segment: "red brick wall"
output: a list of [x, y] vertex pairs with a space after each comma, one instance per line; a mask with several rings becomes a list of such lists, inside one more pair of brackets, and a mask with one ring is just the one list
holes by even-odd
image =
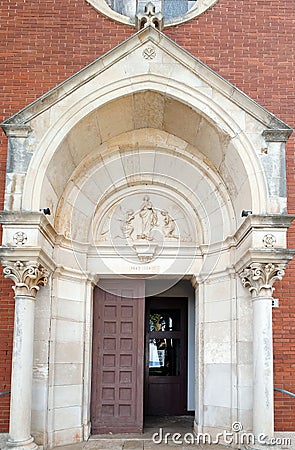
[[[282, 388], [295, 393], [295, 332], [294, 328], [295, 308], [294, 276], [295, 270], [295, 264], [293, 260], [288, 268], [283, 282], [276, 289], [274, 296], [279, 298], [280, 304], [279, 309], [274, 309], [273, 319], [274, 335], [274, 377], [275, 387]], [[294, 413], [295, 399], [279, 392], [275, 392], [275, 426], [277, 430], [295, 431], [295, 420]]]
[[[1, 121], [8, 117], [118, 44], [134, 33], [133, 29], [112, 22], [106, 18], [98, 15], [93, 8], [88, 5], [85, 0], [64, 0], [56, 1], [32, 0], [28, 2], [24, 0], [0, 0], [1, 17], [0, 38], [1, 45], [0, 54], [2, 65], [0, 73], [1, 98], [2, 104]], [[13, 295], [10, 280], [0, 280], [0, 391], [7, 391], [10, 387], [11, 350], [13, 329], [13, 314], [14, 310]], [[3, 198], [6, 164], [7, 139], [2, 132], [0, 144], [0, 209], [3, 209]], [[10, 396], [0, 396], [0, 432], [8, 432], [9, 408]]]
[[[12, 345], [14, 303], [13, 296], [13, 292], [11, 288], [11, 283], [6, 280], [0, 279], [0, 291], [1, 295], [0, 306], [0, 391], [5, 392], [10, 390], [11, 363]], [[7, 432], [9, 421], [9, 411], [10, 395], [0, 396], [0, 432]]]
[[[5, 119], [134, 33], [133, 29], [114, 22], [100, 15], [83, 0], [30, 0], [0, 0], [1, 14], [1, 26], [0, 31], [2, 66], [0, 83], [2, 91], [2, 115]], [[220, 0], [213, 8], [200, 17], [180, 26], [170, 28], [164, 31], [170, 37], [290, 125], [294, 127], [294, 95], [295, 89], [294, 66], [294, 2], [287, 0], [274, 1], [256, 0]], [[274, 313], [275, 385], [295, 392], [294, 361], [295, 350], [294, 311], [293, 293], [295, 280], [295, 265], [293, 271], [289, 270], [284, 281], [277, 289], [276, 293], [280, 298], [281, 306]], [[12, 293], [6, 280], [0, 284], [1, 293], [0, 314], [0, 349], [1, 353], [0, 374], [0, 390], [5, 390], [9, 385], [9, 369], [13, 312]], [[276, 428], [282, 430], [295, 430], [295, 417], [290, 408], [292, 401], [287, 397], [276, 393]], [[287, 161], [289, 212], [295, 213], [294, 142], [292, 137], [287, 146]], [[0, 149], [0, 192], [3, 192], [7, 141], [3, 134]], [[0, 431], [7, 431], [7, 397], [0, 397]], [[290, 232], [289, 245], [295, 247], [294, 232]]]

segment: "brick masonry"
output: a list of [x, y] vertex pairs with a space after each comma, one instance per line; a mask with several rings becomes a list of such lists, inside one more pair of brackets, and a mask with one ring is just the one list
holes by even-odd
[[[201, 16], [182, 25], [166, 29], [165, 33], [172, 39], [208, 65], [291, 126], [295, 127], [294, 110], [295, 91], [294, 62], [294, 30], [295, 12], [294, 3], [289, 0], [274, 1], [256, 0], [219, 0], [215, 6]], [[85, 0], [30, 0], [1, 0], [0, 56], [2, 61], [1, 82], [2, 119], [8, 117], [112, 48], [134, 33], [134, 29], [114, 22], [97, 13]], [[280, 308], [274, 311], [274, 346], [275, 386], [295, 392], [295, 333], [294, 328], [295, 306], [295, 262], [289, 266], [284, 282], [277, 285], [276, 296], [280, 298]], [[9, 390], [13, 324], [13, 292], [8, 281], [0, 279], [1, 296], [0, 309], [0, 391]], [[292, 407], [294, 400], [282, 394], [275, 393], [275, 428], [282, 431], [295, 430], [295, 417]], [[288, 208], [290, 214], [295, 214], [294, 136], [287, 144]], [[2, 210], [5, 175], [7, 139], [2, 132], [0, 147], [0, 196]], [[8, 431], [9, 396], [0, 396], [0, 432]], [[295, 226], [289, 231], [289, 247], [295, 247]]]

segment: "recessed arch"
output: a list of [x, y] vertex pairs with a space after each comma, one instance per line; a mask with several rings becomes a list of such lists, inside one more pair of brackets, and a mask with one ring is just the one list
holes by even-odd
[[[42, 185], [51, 162], [56, 162], [54, 157], [75, 130], [79, 133], [79, 126], [93, 114], [102, 114], [112, 106], [120, 110], [120, 103], [129, 100], [133, 107], [132, 115], [135, 114], [134, 105], [135, 97], [149, 95], [154, 98], [159, 97], [164, 99], [165, 105], [170, 102], [172, 110], [176, 111], [181, 108], [194, 115], [194, 120], [186, 120], [194, 126], [202, 120], [203, 126], [220, 137], [221, 145], [230, 145], [232, 157], [239, 162], [244, 175], [238, 174], [239, 182], [242, 180], [248, 184], [251, 193], [246, 206], [258, 211], [266, 209], [266, 188], [263, 173], [256, 152], [248, 138], [241, 130], [238, 123], [218, 104], [207, 98], [204, 93], [199, 93], [194, 97], [187, 92], [187, 86], [182, 90], [179, 85], [177, 90], [171, 86], [169, 96], [159, 84], [148, 82], [134, 85], [130, 94], [130, 86], [120, 87], [119, 91], [122, 95], [114, 99], [114, 91], [110, 102], [106, 101], [111, 94], [102, 95], [98, 98], [97, 93], [93, 97], [89, 95], [75, 103], [61, 115], [57, 123], [53, 124], [44, 137], [40, 145], [40, 151], [35, 154], [26, 179], [24, 194], [24, 202], [25, 208], [39, 208]], [[224, 162], [220, 156], [219, 166], [212, 158], [213, 153], [209, 154], [204, 151], [202, 156], [217, 170], [223, 171], [226, 184], [231, 185], [226, 178], [230, 179], [230, 174], [226, 172], [222, 166]], [[206, 139], [206, 130], [203, 137], [203, 143], [212, 141], [212, 132], [210, 139]], [[125, 127], [126, 133], [132, 129], [132, 123]], [[30, 176], [30, 169], [34, 173], [34, 177]], [[177, 129], [177, 120], [173, 126]], [[176, 139], [178, 131], [174, 129]], [[191, 145], [188, 137], [186, 143]], [[119, 135], [125, 130], [120, 129]]]
[[[169, 191], [169, 195], [181, 198], [188, 209], [200, 237], [199, 244], [208, 243], [213, 240], [221, 241], [235, 230], [237, 225], [234, 210], [229, 193], [217, 173], [200, 158], [184, 149], [179, 149], [182, 140], [178, 139], [173, 143], [155, 147], [155, 139], [162, 137], [162, 142], [169, 141], [170, 135], [166, 132], [148, 129], [131, 132], [119, 137], [116, 145], [116, 138], [112, 142], [112, 147], [102, 146], [102, 151], [91, 154], [77, 167], [65, 189], [57, 209], [55, 227], [60, 234], [64, 234], [65, 229], [72, 229], [72, 239], [85, 240], [92, 223], [96, 221], [95, 215], [103, 216], [102, 211], [108, 211], [110, 198], [122, 198], [123, 193], [133, 189], [140, 190], [144, 195], [144, 190], [159, 189]], [[82, 225], [83, 237], [79, 239], [72, 218], [74, 214], [80, 216], [80, 220], [75, 220], [76, 224]], [[132, 140], [138, 144], [132, 146]], [[133, 166], [128, 168], [130, 160]], [[143, 132], [148, 139], [143, 139]]]

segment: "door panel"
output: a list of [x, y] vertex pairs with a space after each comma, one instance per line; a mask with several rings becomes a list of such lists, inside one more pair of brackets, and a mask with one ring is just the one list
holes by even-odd
[[91, 420], [93, 434], [105, 433], [142, 432], [143, 422], [143, 389], [144, 345], [144, 280], [107, 280], [95, 288], [94, 294], [93, 317], [93, 354], [92, 377]]
[[181, 415], [186, 413], [187, 398], [187, 298], [163, 298], [159, 297], [147, 300], [146, 315], [146, 358], [145, 381], [145, 413], [148, 415]]

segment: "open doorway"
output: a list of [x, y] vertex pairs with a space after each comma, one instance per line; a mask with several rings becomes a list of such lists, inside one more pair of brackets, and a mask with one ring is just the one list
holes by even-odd
[[[146, 279], [145, 284], [146, 311], [145, 318], [145, 387], [144, 398], [145, 426], [152, 416], [157, 417], [163, 416], [170, 417], [181, 415], [193, 415], [195, 411], [195, 350], [195, 290], [189, 279], [172, 280], [174, 279]], [[151, 314], [153, 319], [157, 319], [159, 314], [162, 318], [161, 335], [166, 342], [167, 348], [160, 348], [162, 342], [158, 341], [159, 349], [157, 347], [157, 342], [152, 342], [150, 347], [150, 340], [159, 339], [156, 331], [151, 331], [150, 327], [155, 328], [160, 326], [150, 324]], [[168, 367], [160, 369], [159, 365], [167, 363]], [[174, 404], [169, 406], [170, 398]], [[161, 359], [166, 353], [166, 360]], [[152, 354], [155, 359], [153, 363]], [[162, 326], [165, 321], [165, 327]]]
[[150, 416], [164, 416], [185, 415], [187, 411], [187, 311], [188, 298], [181, 298], [169, 298], [153, 297], [146, 299], [146, 334], [145, 357], [145, 415]]

